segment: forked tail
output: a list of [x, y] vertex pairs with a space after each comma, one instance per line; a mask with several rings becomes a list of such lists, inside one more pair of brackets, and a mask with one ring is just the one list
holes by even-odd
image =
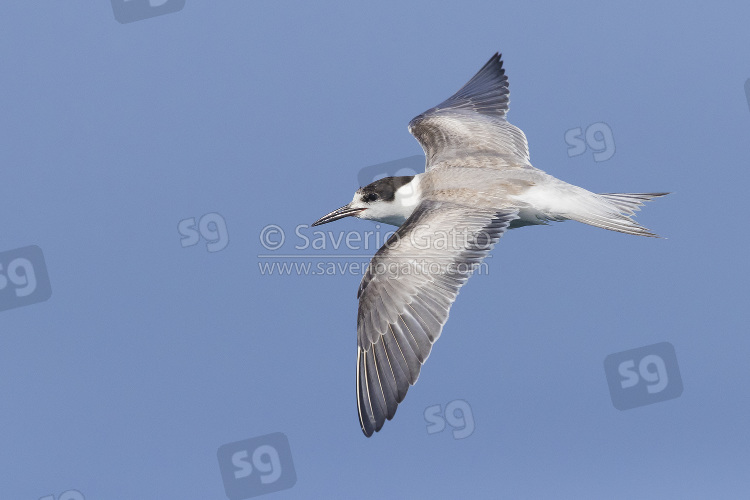
[[659, 193], [610, 193], [594, 195], [599, 203], [587, 204], [586, 210], [582, 210], [570, 215], [570, 219], [598, 227], [628, 234], [652, 237], [660, 237], [633, 220], [632, 217], [646, 201], [669, 194], [665, 192]]

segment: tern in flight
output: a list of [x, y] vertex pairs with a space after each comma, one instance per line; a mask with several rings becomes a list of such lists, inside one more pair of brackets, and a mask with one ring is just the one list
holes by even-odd
[[392, 418], [410, 386], [416, 383], [421, 369], [448, 318], [449, 309], [474, 268], [479, 265], [506, 230], [553, 221], [573, 220], [613, 231], [642, 236], [657, 236], [631, 218], [644, 202], [669, 193], [635, 193], [597, 194], [560, 180], [532, 166], [525, 134], [507, 121], [509, 90], [501, 55], [497, 53], [461, 89], [445, 101], [414, 118], [407, 129], [420, 142], [426, 157], [426, 172], [413, 176], [385, 177], [357, 190], [351, 202], [316, 221], [313, 227], [349, 216], [400, 226], [398, 230], [374, 256], [358, 290], [356, 391], [360, 427], [368, 438]]

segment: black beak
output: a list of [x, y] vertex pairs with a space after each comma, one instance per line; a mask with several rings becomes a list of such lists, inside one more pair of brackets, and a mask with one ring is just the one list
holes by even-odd
[[316, 226], [328, 223], [346, 217], [350, 216], [354, 216], [361, 212], [367, 208], [352, 208], [348, 205], [346, 205], [324, 216], [317, 221], [312, 224], [312, 226]]

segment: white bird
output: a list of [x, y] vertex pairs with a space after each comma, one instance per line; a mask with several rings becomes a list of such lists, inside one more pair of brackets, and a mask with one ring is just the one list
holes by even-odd
[[357, 406], [362, 432], [369, 437], [394, 416], [410, 385], [414, 385], [435, 341], [439, 337], [460, 288], [506, 230], [522, 226], [544, 224], [550, 221], [572, 220], [631, 235], [656, 236], [631, 218], [644, 202], [669, 193], [597, 194], [564, 182], [532, 166], [524, 133], [506, 120], [510, 93], [500, 54], [496, 53], [470, 81], [451, 97], [410, 121], [408, 130], [420, 143], [426, 155], [426, 172], [413, 176], [383, 178], [357, 190], [351, 202], [316, 221], [314, 226], [351, 216], [401, 226], [375, 255], [360, 285], [357, 330]]

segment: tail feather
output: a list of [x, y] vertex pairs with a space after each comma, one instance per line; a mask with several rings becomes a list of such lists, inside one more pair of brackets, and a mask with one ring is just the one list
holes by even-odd
[[654, 198], [664, 196], [671, 193], [665, 192], [659, 193], [611, 193], [599, 194], [599, 196], [604, 198], [609, 202], [616, 206], [620, 212], [630, 215], [634, 215], [646, 201], [649, 201]]
[[628, 234], [652, 237], [660, 237], [636, 222], [631, 218], [646, 201], [669, 194], [670, 193], [610, 193], [595, 195], [600, 203], [588, 204], [587, 210], [571, 214], [571, 218], [580, 222], [599, 227]]

